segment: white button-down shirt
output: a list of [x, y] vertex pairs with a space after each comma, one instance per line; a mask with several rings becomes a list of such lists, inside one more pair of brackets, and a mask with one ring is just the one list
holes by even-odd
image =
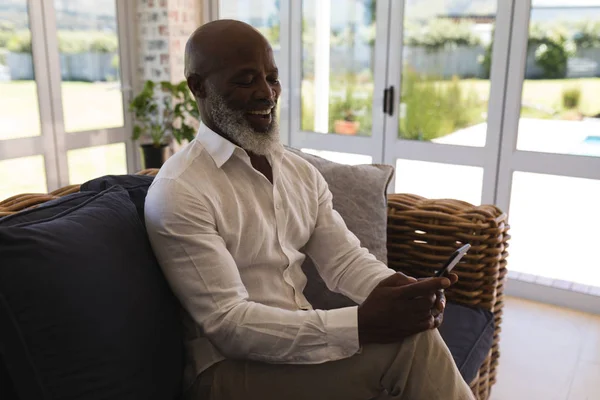
[[330, 289], [343, 294], [360, 304], [378, 283], [394, 272], [361, 247], [359, 241], [347, 228], [342, 218], [332, 207], [332, 196], [323, 177], [311, 164], [280, 146], [268, 159], [273, 171], [273, 184], [252, 166], [247, 153], [202, 124], [197, 137], [167, 161], [154, 180], [146, 198], [145, 211], [146, 226], [154, 251], [168, 281], [184, 309], [185, 338], [188, 358], [185, 380], [187, 384], [210, 365], [225, 358], [248, 359], [272, 363], [314, 364], [350, 357], [359, 350], [356, 307], [326, 311], [313, 309], [303, 294], [307, 279], [301, 268], [306, 255], [312, 258], [318, 271]]

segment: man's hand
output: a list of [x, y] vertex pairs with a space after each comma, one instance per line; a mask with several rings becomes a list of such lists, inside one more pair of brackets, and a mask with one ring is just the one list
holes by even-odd
[[419, 281], [401, 274], [395, 274], [381, 282], [358, 308], [358, 319], [359, 341], [361, 345], [369, 343], [390, 343], [399, 341], [403, 338], [435, 327], [435, 321], [432, 311], [436, 303], [436, 293], [450, 286], [452, 282], [449, 278], [431, 278]]
[[[436, 292], [436, 301], [434, 306], [432, 309], [432, 314], [434, 318], [434, 328], [438, 328], [442, 324], [446, 302], [445, 294], [443, 289]], [[452, 273], [448, 273], [446, 277], [450, 280], [452, 285], [458, 281], [458, 276]], [[425, 280], [430, 278], [420, 278], [419, 281]]]

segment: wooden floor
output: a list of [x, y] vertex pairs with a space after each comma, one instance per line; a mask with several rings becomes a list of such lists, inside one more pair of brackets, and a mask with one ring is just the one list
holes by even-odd
[[501, 355], [497, 382], [493, 388], [491, 400], [600, 400], [600, 316], [592, 315], [514, 298], [507, 298], [501, 336]]

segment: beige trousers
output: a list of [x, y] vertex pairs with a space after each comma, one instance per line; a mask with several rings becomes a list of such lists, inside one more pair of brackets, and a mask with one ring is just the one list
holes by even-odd
[[387, 345], [366, 345], [361, 353], [347, 359], [314, 365], [278, 365], [247, 361], [226, 360], [217, 364], [200, 376], [192, 388], [185, 396], [186, 400], [320, 400], [368, 400], [372, 399], [433, 400], [470, 400], [474, 398], [469, 387], [462, 378], [448, 349], [437, 330], [430, 330], [405, 339], [402, 343]]

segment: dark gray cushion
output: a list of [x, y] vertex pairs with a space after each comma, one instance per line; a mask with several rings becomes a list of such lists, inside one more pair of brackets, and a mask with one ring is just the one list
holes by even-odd
[[183, 364], [181, 328], [178, 316], [179, 307], [167, 285], [153, 254], [143, 227], [127, 192], [118, 186], [90, 197], [87, 201], [57, 215], [39, 221], [31, 211], [32, 222], [0, 227], [0, 347], [4, 352], [6, 366], [21, 400], [37, 400], [172, 399], [179, 395]]
[[107, 175], [89, 181], [82, 184], [80, 190], [83, 192], [101, 192], [115, 185], [119, 185], [126, 189], [130, 197], [130, 199], [136, 208], [141, 221], [145, 226], [144, 209], [145, 199], [148, 189], [154, 178], [153, 176], [137, 175]]
[[18, 398], [14, 388], [14, 385], [12, 381], [8, 372], [2, 356], [0, 354], [0, 399], [5, 400], [17, 400]]
[[[49, 218], [55, 216], [72, 208], [86, 201], [96, 194], [88, 192], [89, 193], [75, 193], [53, 200], [43, 203], [35, 208], [31, 208], [11, 215], [0, 218], [0, 226], [12, 226], [27, 222], [32, 222]], [[8, 372], [2, 355], [5, 351], [0, 351], [0, 399], [17, 399], [17, 395], [14, 391], [14, 386]]]
[[[362, 246], [369, 250], [378, 260], [387, 264], [387, 189], [394, 172], [393, 166], [371, 164], [365, 165], [346, 165], [333, 162], [288, 147], [287, 149], [303, 158], [317, 168], [324, 178], [328, 185], [333, 197], [333, 207], [343, 218], [349, 230], [355, 234], [360, 241]], [[341, 294], [329, 291], [316, 269], [311, 259], [307, 259], [302, 267], [308, 281], [304, 293], [308, 300], [315, 309], [329, 309], [340, 308], [355, 305], [353, 301]]]
[[96, 194], [90, 192], [84, 193], [77, 192], [41, 204], [34, 208], [30, 208], [11, 215], [0, 218], [0, 226], [12, 226], [24, 223], [38, 221], [56, 216], [77, 206], [87, 201]]
[[444, 314], [444, 320], [442, 324], [439, 328], [439, 332], [450, 350], [461, 374], [467, 383], [471, 383], [476, 376], [478, 371], [489, 352], [493, 344], [494, 328], [494, 318], [492, 312], [478, 308], [472, 308], [450, 302], [448, 302]]

